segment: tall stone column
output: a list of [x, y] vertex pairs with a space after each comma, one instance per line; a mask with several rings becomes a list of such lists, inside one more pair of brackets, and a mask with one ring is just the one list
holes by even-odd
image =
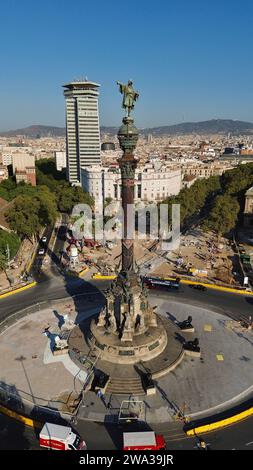
[[[135, 172], [138, 161], [133, 154], [135, 148], [138, 140], [138, 131], [133, 123], [134, 119], [128, 116], [123, 118], [123, 123], [119, 130], [118, 135], [120, 146], [123, 151], [123, 156], [118, 161], [121, 172], [122, 184], [122, 204], [124, 215], [124, 222], [122, 244], [122, 272], [126, 273], [134, 270], [134, 194]], [[130, 215], [130, 206], [133, 210]], [[131, 220], [128, 218], [131, 214]]]

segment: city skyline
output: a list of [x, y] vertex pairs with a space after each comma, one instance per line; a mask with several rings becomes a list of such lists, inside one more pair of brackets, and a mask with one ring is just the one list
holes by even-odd
[[[2, 111], [0, 121], [0, 131], [24, 127], [36, 123], [64, 127], [64, 100], [60, 86], [72, 79], [86, 77], [101, 84], [100, 104], [101, 126], [116, 126], [120, 118], [116, 81], [134, 80], [137, 90], [141, 90], [139, 105], [135, 115], [136, 122], [139, 127], [151, 127], [219, 118], [228, 118], [253, 122], [253, 113], [249, 105], [253, 97], [251, 78], [250, 50], [253, 6], [248, 0], [237, 2], [213, 1], [207, 5], [197, 0], [191, 2], [181, 1], [176, 4], [162, 0], [157, 3], [155, 11], [151, 1], [139, 1], [137, 6], [130, 0], [123, 11], [114, 0], [104, 5], [101, 1], [97, 2], [96, 9], [77, 0], [73, 14], [73, 22], [69, 23], [69, 10], [65, 1], [44, 2], [35, 4], [29, 0], [24, 0], [21, 4], [15, 0], [11, 0], [2, 6], [2, 14], [5, 19], [0, 34], [2, 46], [1, 63], [3, 72], [0, 78]], [[129, 61], [130, 53], [133, 58]]]

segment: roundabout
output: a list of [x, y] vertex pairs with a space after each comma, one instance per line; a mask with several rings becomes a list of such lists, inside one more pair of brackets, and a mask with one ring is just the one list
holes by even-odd
[[[35, 420], [54, 422], [60, 420], [70, 423], [83, 433], [89, 433], [89, 423], [100, 423], [103, 429], [110, 425], [110, 431], [119, 434], [122, 403], [128, 403], [127, 412], [142, 424], [154, 429], [163, 425], [170, 430], [180, 427], [179, 440], [187, 439], [183, 426], [187, 423], [195, 428], [197, 420], [214, 418], [252, 400], [252, 354], [253, 335], [235, 320], [227, 305], [220, 307], [212, 295], [210, 304], [204, 301], [194, 291], [189, 303], [179, 290], [177, 299], [171, 293], [154, 295], [147, 291], [134, 258], [134, 225], [129, 207], [134, 207], [135, 170], [138, 162], [133, 155], [138, 139], [138, 133], [129, 109], [117, 134], [123, 154], [118, 161], [121, 173], [122, 186], [121, 190], [124, 221], [121, 237], [122, 243], [121, 267], [115, 280], [102, 295], [96, 285], [81, 280], [71, 281], [64, 275], [64, 287], [61, 279], [49, 279], [34, 288], [34, 294], [42, 297], [43, 305], [19, 312], [14, 307], [14, 317], [9, 318], [9, 304], [6, 311], [3, 304], [2, 316], [6, 319], [0, 325], [0, 388], [2, 401]], [[27, 307], [31, 304], [28, 292], [24, 297]], [[251, 312], [252, 302], [250, 298], [246, 310]], [[233, 312], [237, 315], [242, 313], [233, 306]]]
[[[159, 294], [150, 297], [151, 304], [156, 305], [162, 322], [169, 321], [173, 326], [176, 321], [183, 321], [189, 313], [196, 332], [181, 334], [174, 344], [178, 346], [174, 357], [172, 348], [167, 359], [165, 349], [156, 365], [169, 369], [168, 358], [171, 362], [179, 356], [182, 349], [182, 336], [187, 339], [198, 336], [201, 347], [201, 358], [186, 356], [173, 370], [167, 370], [165, 374], [159, 374], [156, 370], [152, 371], [152, 361], [144, 361], [140, 366], [115, 364], [105, 360], [102, 355], [93, 366], [93, 370], [104, 370], [111, 378], [105, 394], [106, 402], [119, 402], [132, 396], [146, 402], [146, 422], [153, 423], [172, 422], [179, 411], [184, 407], [184, 414], [190, 419], [197, 419], [224, 411], [252, 397], [252, 333], [239, 331], [235, 323], [223, 315], [207, 309], [183, 304], [168, 299], [160, 298]], [[84, 298], [77, 316], [73, 303], [60, 301], [52, 307], [22, 317], [1, 332], [0, 353], [1, 387], [11, 394], [15, 394], [30, 405], [31, 410], [41, 405], [62, 412], [74, 413], [74, 405], [87, 381], [87, 376], [91, 369], [92, 358], [78, 347], [78, 336], [81, 332], [80, 345], [88, 344], [83, 340], [82, 327], [99, 316], [99, 303], [91, 302], [88, 307]], [[94, 392], [89, 390], [83, 394], [83, 403], [94, 404], [80, 408], [79, 418], [103, 422], [111, 414]], [[74, 322], [78, 320], [79, 324], [72, 329], [69, 337], [70, 353], [54, 356], [52, 350], [52, 343], [56, 335], [60, 334], [59, 324], [67, 313]], [[147, 369], [151, 370], [157, 393], [147, 396], [142, 386], [142, 377]], [[79, 352], [79, 359], [85, 356], [87, 360], [82, 362], [72, 355], [73, 337], [75, 337], [75, 347]], [[49, 323], [50, 335], [44, 335], [43, 331]], [[170, 331], [172, 336], [178, 332], [175, 325]]]
[[[18, 348], [16, 356], [5, 359], [2, 377], [6, 383], [5, 371], [15, 365], [9, 383], [13, 383], [18, 377], [17, 364], [21, 373], [22, 363], [15, 362], [15, 357], [20, 357], [22, 353], [26, 359], [23, 363], [29, 372], [28, 362], [34, 366], [37, 360], [28, 355], [25, 347], [32, 349], [32, 344], [41, 342], [41, 350], [43, 354], [46, 348], [50, 353], [49, 341], [42, 333], [46, 323], [55, 321], [53, 328], [58, 333], [58, 321], [52, 310], [58, 310], [60, 314], [68, 313], [73, 319], [75, 309], [79, 310], [77, 316], [78, 321], [87, 318], [87, 310], [90, 310], [92, 314], [98, 316], [103, 297], [101, 292], [108, 287], [108, 283], [81, 280], [77, 282], [70, 279], [63, 282], [58, 276], [57, 281], [58, 289], [53, 278], [47, 282], [41, 282], [34, 289], [35, 296], [31, 290], [17, 295], [15, 304], [8, 299], [1, 300], [0, 307], [1, 325], [5, 327], [12, 324], [15, 316], [18, 321], [23, 317], [16, 313], [20, 307], [27, 308], [30, 304], [29, 311], [35, 312], [40, 321], [37, 332], [33, 333], [31, 328], [29, 340], [24, 337], [25, 328], [21, 329], [22, 335], [22, 342], [17, 338], [13, 331], [12, 340]], [[194, 292], [184, 285], [178, 293], [153, 292], [149, 297], [150, 302], [153, 306], [159, 304], [159, 310], [168, 317], [168, 312], [173, 316], [173, 310], [168, 308], [169, 305], [173, 306], [175, 318], [179, 320], [187, 318], [189, 312], [195, 310], [195, 315], [203, 321], [200, 327], [201, 334], [197, 331], [204, 360], [206, 355], [203, 342], [202, 335], [206, 336], [213, 349], [208, 360], [213, 360], [214, 369], [221, 367], [227, 372], [230, 383], [235, 378], [236, 387], [240, 386], [237, 377], [241, 367], [248, 366], [243, 375], [251, 378], [250, 361], [241, 360], [242, 356], [249, 357], [238, 350], [238, 355], [234, 370], [235, 377], [229, 373], [230, 352], [223, 355], [224, 361], [216, 361], [217, 352], [224, 352], [223, 347], [225, 340], [225, 334], [229, 335], [231, 347], [234, 338], [239, 339], [241, 332], [233, 333], [230, 328], [231, 322], [238, 325], [240, 320], [245, 320], [251, 312], [252, 307], [251, 300], [247, 297], [225, 293], [215, 292], [208, 290], [204, 293]], [[112, 425], [113, 431], [108, 425], [102, 426], [95, 423], [105, 414], [105, 408], [101, 405], [101, 401], [93, 394], [92, 400], [87, 400], [86, 407], [82, 407], [82, 413], [75, 426], [84, 437], [88, 438], [89, 448], [98, 449], [115, 449], [117, 439], [115, 425]], [[213, 449], [224, 449], [241, 448], [250, 450], [250, 443], [252, 439], [252, 417], [231, 426], [208, 433], [206, 438], [211, 444]], [[156, 432], [163, 433], [170, 449], [195, 449], [195, 440], [186, 436], [182, 430], [183, 424], [179, 421], [174, 421], [175, 415], [172, 411], [163, 421], [151, 424]], [[50, 382], [51, 398], [55, 398], [63, 391], [67, 392], [65, 375], [63, 386], [60, 381], [61, 375], [67, 373], [64, 364], [44, 364], [42, 355], [40, 365], [41, 371], [37, 376], [36, 385], [41, 392], [40, 382], [44, 380], [46, 368], [59, 367], [59, 376], [52, 370]], [[20, 397], [17, 403], [9, 395], [9, 401], [2, 403], [28, 416], [39, 407], [32, 402]], [[219, 324], [226, 323], [228, 327], [221, 330], [222, 334], [215, 345], [214, 337], [216, 333], [214, 328], [211, 332], [204, 331], [204, 326], [212, 322], [213, 314]], [[18, 441], [18, 423], [12, 425], [12, 418], [1, 418], [1, 422], [8, 436], [15, 427], [15, 435], [17, 439], [17, 447], [13, 443], [13, 448], [22, 448], [22, 440]], [[77, 386], [78, 378], [67, 372], [69, 391]], [[26, 433], [31, 448], [36, 448], [36, 439], [28, 429]], [[45, 291], [48, 298], [55, 299], [49, 302], [48, 310], [45, 303], [37, 304], [35, 298], [42, 301], [45, 297]], [[29, 394], [29, 388], [23, 371], [22, 390]], [[164, 412], [168, 404], [163, 397], [160, 404]], [[93, 409], [95, 401], [100, 408], [99, 416]], [[179, 407], [184, 403], [183, 392], [180, 393]], [[225, 404], [228, 411], [234, 407], [234, 402]], [[245, 397], [237, 397], [237, 402], [245, 403]], [[212, 387], [218, 394], [219, 382]], [[199, 358], [199, 368], [205, 366]], [[9, 393], [13, 393], [14, 387], [8, 387]], [[209, 416], [217, 413], [217, 409], [213, 409]], [[244, 344], [250, 345], [247, 340], [242, 338]], [[48, 404], [48, 401], [41, 400], [40, 404]], [[249, 400], [253, 396], [249, 389]], [[203, 398], [204, 390], [202, 396], [198, 397], [198, 401]], [[86, 305], [84, 311], [80, 305]], [[191, 366], [193, 362], [187, 357]], [[187, 415], [191, 410], [185, 409]], [[207, 405], [212, 408], [214, 403]], [[193, 384], [187, 384], [192, 389]], [[245, 392], [248, 386], [243, 386]], [[62, 402], [67, 401], [64, 396]], [[22, 324], [17, 322], [16, 327]], [[192, 324], [196, 327], [194, 319]], [[208, 317], [203, 316], [203, 311]], [[179, 367], [176, 372], [181, 372]], [[68, 296], [71, 289], [71, 297]], [[6, 334], [9, 328], [5, 328]], [[11, 349], [9, 342], [7, 347]], [[196, 411], [192, 408], [192, 414]], [[66, 291], [66, 281], [68, 286]], [[43, 311], [43, 315], [38, 313]]]

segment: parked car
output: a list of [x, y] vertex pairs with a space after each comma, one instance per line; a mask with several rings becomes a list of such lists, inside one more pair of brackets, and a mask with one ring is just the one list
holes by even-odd
[[200, 290], [201, 291], [205, 291], [206, 289], [206, 287], [200, 284], [192, 284], [188, 286], [194, 289]]

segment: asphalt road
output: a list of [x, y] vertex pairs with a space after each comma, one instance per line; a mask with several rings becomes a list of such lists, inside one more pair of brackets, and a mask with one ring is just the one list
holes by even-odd
[[[60, 253], [63, 248], [66, 231], [65, 219], [58, 230], [58, 236], [54, 248], [54, 253], [49, 253], [53, 262], [50, 266], [47, 274], [39, 274], [40, 257], [36, 256], [32, 269], [33, 274], [38, 283], [34, 288], [17, 294], [13, 297], [8, 297], [0, 300], [0, 318], [2, 319], [21, 309], [40, 302], [68, 297], [93, 294], [100, 295], [109, 286], [110, 282], [98, 281], [87, 281], [70, 277], [60, 273], [59, 262]], [[253, 297], [226, 293], [209, 289], [203, 292], [193, 289], [186, 285], [182, 285], [178, 290], [160, 291], [150, 291], [151, 298], [158, 296], [167, 300], [171, 299], [188, 304], [199, 306], [225, 314], [234, 319], [242, 320], [252, 316]], [[203, 436], [206, 442], [210, 444], [210, 449], [253, 449], [253, 417], [237, 424]], [[39, 449], [37, 437], [33, 430], [4, 416], [0, 414], [0, 449]], [[123, 429], [83, 421], [78, 423], [78, 429], [90, 449], [111, 449], [120, 448]], [[154, 431], [163, 433], [166, 439], [168, 448], [172, 450], [181, 449], [196, 449], [197, 438], [187, 438], [182, 432], [182, 427], [180, 424], [172, 429], [165, 425], [154, 427]], [[45, 229], [45, 235], [49, 238], [52, 228]]]
[[[192, 438], [186, 437], [182, 432], [180, 425], [169, 428], [165, 425], [152, 427], [155, 432], [163, 434], [167, 445], [167, 450], [198, 450], [197, 445], [199, 438], [203, 439], [208, 444], [210, 449], [215, 450], [253, 450], [253, 439], [252, 435], [253, 423], [253, 418], [249, 418], [245, 420], [221, 430]], [[122, 437], [124, 431], [132, 431], [129, 425], [117, 427], [115, 425], [105, 426], [101, 424], [90, 422], [83, 422], [78, 425], [79, 433], [86, 442], [89, 450], [105, 450], [122, 449]], [[3, 415], [0, 415], [0, 450], [39, 450], [38, 432], [31, 428], [26, 427], [22, 424], [14, 420]]]
[[[52, 272], [37, 279], [38, 283], [32, 290], [23, 291], [15, 295], [15, 302], [13, 297], [4, 298], [0, 300], [0, 319], [16, 311], [42, 301], [62, 298], [81, 294], [83, 295], [99, 291], [103, 291], [109, 286], [110, 282], [100, 281], [86, 281], [82, 279], [77, 279], [61, 274], [56, 267], [56, 274]], [[237, 320], [246, 319], [253, 313], [253, 296], [234, 294], [208, 289], [204, 292], [195, 290], [186, 285], [182, 285], [178, 290], [160, 291], [150, 291], [151, 297], [159, 295], [160, 298], [171, 299], [188, 304], [205, 307], [227, 315], [232, 318]]]

